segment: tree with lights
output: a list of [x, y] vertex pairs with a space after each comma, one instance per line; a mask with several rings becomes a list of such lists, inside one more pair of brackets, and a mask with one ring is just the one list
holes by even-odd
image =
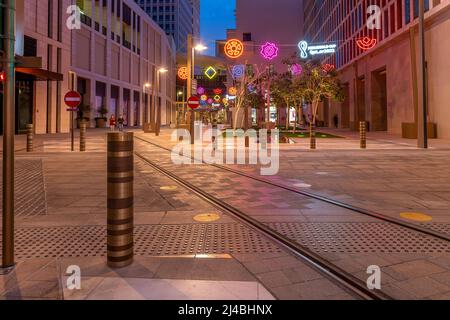
[[311, 144], [311, 149], [316, 149], [316, 142], [315, 129], [319, 106], [326, 98], [338, 102], [343, 102], [345, 97], [343, 88], [334, 67], [330, 65], [323, 65], [316, 61], [309, 61], [302, 64], [302, 73], [295, 81], [298, 88], [302, 91], [305, 101], [310, 104], [311, 108], [310, 134]]
[[274, 101], [279, 111], [281, 107], [285, 106], [287, 111], [286, 122], [286, 129], [289, 130], [290, 118], [290, 110], [291, 102], [293, 97], [292, 92], [292, 77], [290, 73], [285, 73], [281, 74], [277, 74], [274, 79], [271, 86], [271, 96]]
[[245, 72], [235, 81], [236, 95], [234, 102], [234, 106], [233, 129], [236, 130], [244, 124], [244, 129], [248, 130], [248, 114], [249, 108], [256, 106], [260, 103], [264, 103], [264, 101], [260, 99], [261, 93], [259, 82], [264, 74], [265, 73], [261, 72], [257, 66], [253, 66], [252, 71], [247, 65]]

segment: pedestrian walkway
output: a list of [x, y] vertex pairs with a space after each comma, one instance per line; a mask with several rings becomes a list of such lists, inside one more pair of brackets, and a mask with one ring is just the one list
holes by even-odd
[[[25, 207], [22, 211], [16, 210], [16, 267], [11, 273], [0, 275], [0, 295], [2, 299], [231, 299], [240, 300], [263, 299], [353, 299], [348, 293], [268, 239], [212, 206], [149, 167], [137, 158], [135, 162], [135, 260], [131, 267], [115, 270], [106, 267], [106, 130], [88, 130], [87, 153], [70, 152], [70, 141], [67, 135], [42, 136], [35, 138], [35, 150], [32, 154], [21, 150], [16, 153], [17, 168], [25, 167], [28, 171], [40, 172], [42, 179], [38, 184], [39, 191], [22, 190], [23, 198], [17, 197], [16, 207]], [[70, 290], [67, 286], [67, 269], [71, 266], [78, 266], [81, 271], [81, 290]], [[36, 194], [44, 195], [44, 211], [37, 213], [26, 209], [28, 198]], [[26, 170], [18, 170], [18, 187], [25, 185], [19, 181]], [[19, 136], [17, 147], [23, 142]], [[288, 289], [279, 290], [280, 285]]]

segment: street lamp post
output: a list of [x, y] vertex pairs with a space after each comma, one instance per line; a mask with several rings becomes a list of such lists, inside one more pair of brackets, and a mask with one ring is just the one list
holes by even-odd
[[[192, 84], [195, 78], [195, 51], [203, 51], [208, 48], [201, 44], [194, 46], [194, 43], [192, 34], [188, 34], [187, 53], [188, 51], [187, 64], [188, 73], [187, 86], [187, 98], [193, 96], [192, 88]], [[195, 122], [195, 112], [192, 108], [190, 114], [190, 124], [191, 144], [193, 145], [195, 142], [195, 134], [194, 130]]]
[[[158, 136], [160, 135], [161, 125], [161, 104], [158, 97], [157, 114], [156, 118], [155, 135]], [[156, 87], [156, 93], [158, 96], [159, 98], [160, 85], [159, 87], [160, 78], [160, 74], [168, 72], [168, 70], [164, 68], [160, 68], [157, 72], [156, 77], [156, 82], [154, 87]], [[153, 98], [155, 104], [156, 101], [156, 97]]]
[[419, 60], [421, 65], [420, 70], [420, 81], [422, 89], [421, 93], [422, 109], [418, 113], [418, 148], [428, 149], [428, 137], [427, 114], [427, 94], [426, 71], [426, 62], [425, 39], [425, 21], [424, 17], [425, 13], [425, 0], [419, 0]]
[[151, 86], [152, 85], [148, 82], [147, 82], [143, 85], [144, 103], [145, 103], [144, 110], [145, 110], [144, 115], [144, 119], [143, 124], [148, 123], [149, 119], [149, 98], [147, 92], [147, 88], [148, 90]]
[[2, 268], [14, 267], [14, 145], [15, 123], [15, 68], [14, 64], [15, 50], [15, 0], [7, 0], [5, 8], [5, 30], [4, 47], [5, 51], [3, 64], [5, 69], [5, 75], [6, 79], [3, 83], [4, 92], [3, 101], [3, 181], [3, 222], [2, 251]]

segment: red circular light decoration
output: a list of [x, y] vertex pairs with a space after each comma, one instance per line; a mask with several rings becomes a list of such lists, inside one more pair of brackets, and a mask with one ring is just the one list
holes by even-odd
[[329, 72], [333, 71], [335, 68], [335, 66], [331, 64], [324, 64], [322, 67], [324, 72], [328, 73]]
[[363, 50], [369, 50], [373, 48], [374, 48], [377, 43], [377, 39], [373, 38], [365, 37], [361, 39], [358, 39], [356, 42], [358, 47]]
[[228, 40], [225, 44], [224, 49], [226, 56], [232, 59], [236, 59], [243, 55], [244, 49], [244, 45], [240, 40], [236, 39], [230, 39], [232, 40]]
[[182, 80], [187, 80], [188, 78], [188, 71], [187, 67], [180, 67], [178, 70], [178, 77]]
[[222, 93], [222, 89], [216, 88], [218, 89], [214, 89], [213, 92], [215, 95], [221, 95]]

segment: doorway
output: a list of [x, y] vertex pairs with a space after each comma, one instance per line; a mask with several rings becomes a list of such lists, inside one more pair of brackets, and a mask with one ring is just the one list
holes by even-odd
[[372, 129], [370, 130], [377, 131], [388, 131], [388, 123], [387, 100], [387, 85], [386, 70], [372, 72], [371, 99]]
[[366, 78], [362, 77], [356, 80], [357, 84], [356, 83], [357, 91], [356, 103], [355, 118], [355, 130], [359, 130], [359, 123], [362, 121], [366, 121], [366, 117], [365, 96], [365, 79]]
[[[26, 80], [16, 81], [15, 112], [15, 134], [23, 134], [27, 132], [26, 126], [33, 123], [33, 116], [34, 94], [34, 82]], [[0, 134], [3, 134], [3, 86], [1, 86], [0, 93]]]
[[34, 84], [33, 81], [17, 81], [16, 84], [16, 129], [15, 127], [16, 134], [22, 134], [27, 132], [26, 126], [33, 123], [33, 98], [34, 100], [33, 92], [33, 88]]
[[344, 94], [344, 101], [341, 105], [341, 128], [349, 128], [350, 126], [350, 110], [349, 87], [348, 83], [343, 86]]

